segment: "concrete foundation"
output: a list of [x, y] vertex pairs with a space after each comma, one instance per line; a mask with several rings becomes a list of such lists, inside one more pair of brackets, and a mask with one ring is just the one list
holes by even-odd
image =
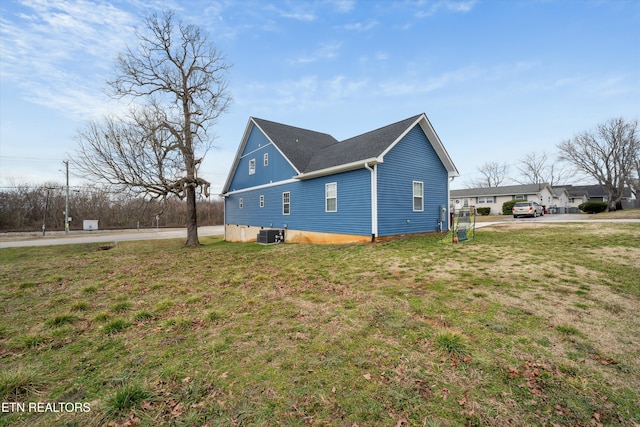
[[[299, 230], [293, 230], [287, 229], [285, 232], [285, 243], [304, 243], [327, 244], [356, 243], [366, 243], [371, 241], [371, 236], [367, 236], [343, 234], [315, 232]], [[258, 233], [264, 227], [231, 224], [225, 224], [225, 240], [231, 242], [256, 242]]]

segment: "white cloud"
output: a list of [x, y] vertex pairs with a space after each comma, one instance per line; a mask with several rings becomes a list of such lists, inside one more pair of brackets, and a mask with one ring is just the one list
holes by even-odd
[[[459, 69], [442, 72], [439, 74], [430, 76], [426, 71], [418, 75], [414, 69], [408, 73], [386, 81], [379, 84], [379, 88], [382, 94], [386, 96], [403, 96], [411, 94], [423, 94], [435, 91], [449, 86], [454, 83], [461, 84], [471, 80], [475, 80], [487, 73], [473, 65]], [[412, 69], [417, 67], [411, 66]]]
[[277, 116], [280, 111], [286, 112], [295, 111], [302, 112], [317, 111], [322, 108], [336, 105], [346, 100], [351, 100], [368, 96], [370, 84], [368, 79], [354, 79], [342, 74], [326, 78], [320, 78], [316, 75], [307, 75], [300, 78], [269, 82], [255, 82], [245, 85], [239, 93], [234, 93], [235, 99], [240, 108], [250, 106], [252, 114], [267, 114], [271, 116]]
[[82, 117], [104, 108], [105, 97], [102, 93], [105, 77], [96, 73], [95, 68], [108, 72], [118, 51], [122, 50], [133, 31], [133, 17], [110, 4], [79, 1], [63, 1], [31, 0], [22, 3], [28, 10], [19, 14], [13, 22], [3, 19], [1, 33], [3, 52], [2, 78], [23, 89], [23, 97], [35, 103], [59, 110], [74, 117]]
[[315, 51], [310, 54], [300, 56], [295, 58], [288, 61], [290, 63], [295, 63], [302, 64], [315, 62], [321, 60], [332, 60], [336, 58], [341, 47], [342, 47], [342, 43], [338, 42], [333, 43], [325, 43], [320, 45]]
[[445, 0], [431, 1], [430, 0], [417, 2], [418, 11], [416, 13], [416, 17], [427, 17], [432, 16], [442, 11], [445, 11], [457, 13], [466, 13], [471, 11], [477, 0]]
[[356, 4], [355, 0], [326, 0], [326, 3], [333, 5], [338, 12], [341, 13], [346, 13], [350, 12], [355, 8], [355, 4]]
[[349, 78], [343, 75], [338, 75], [326, 83], [329, 89], [328, 94], [326, 97], [334, 101], [339, 101], [356, 96], [361, 93], [362, 89], [367, 88], [368, 82], [366, 79], [358, 80], [349, 80]]
[[283, 9], [270, 4], [263, 8], [267, 11], [274, 12], [279, 16], [284, 18], [307, 22], [315, 21], [316, 17], [314, 12], [309, 10], [309, 3], [300, 2], [302, 3], [297, 3], [290, 9]]
[[388, 59], [389, 56], [387, 52], [379, 51], [375, 54], [374, 58], [379, 61], [383, 61]]
[[346, 30], [353, 31], [358, 31], [363, 32], [368, 31], [374, 28], [378, 23], [377, 21], [371, 21], [370, 23], [364, 24], [360, 22], [349, 24], [347, 24], [341, 27], [342, 28]]

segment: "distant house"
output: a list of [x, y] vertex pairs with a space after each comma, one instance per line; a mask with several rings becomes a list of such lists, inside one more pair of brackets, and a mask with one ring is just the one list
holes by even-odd
[[[608, 202], [608, 194], [602, 186], [597, 184], [595, 185], [567, 185], [566, 187], [570, 195], [570, 209], [577, 212], [577, 206], [584, 202], [591, 201]], [[640, 206], [637, 200], [635, 200], [629, 187], [625, 187], [621, 201], [623, 208], [634, 208]]]
[[449, 181], [460, 174], [425, 114], [421, 114], [340, 142], [328, 134], [250, 117], [223, 190], [225, 205], [225, 239], [229, 241], [255, 241], [260, 230], [284, 230], [286, 242], [363, 242], [386, 236], [427, 232], [448, 228]]
[[588, 186], [581, 186], [565, 185], [564, 187], [568, 193], [568, 213], [578, 213], [580, 212], [578, 207], [583, 203], [589, 201], [589, 192], [587, 188]]
[[456, 210], [464, 207], [475, 206], [476, 208], [483, 207], [487, 207], [491, 208], [490, 214], [500, 214], [502, 211], [502, 206], [504, 202], [512, 200], [534, 201], [544, 206], [547, 210], [551, 207], [555, 208], [568, 199], [568, 192], [561, 190], [562, 198], [558, 196], [552, 187], [546, 183], [538, 184], [516, 185], [496, 187], [451, 190], [450, 208]]

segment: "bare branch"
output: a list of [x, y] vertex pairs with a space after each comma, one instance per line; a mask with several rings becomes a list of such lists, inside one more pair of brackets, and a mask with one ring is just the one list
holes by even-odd
[[497, 187], [501, 185], [507, 177], [509, 172], [509, 167], [507, 163], [500, 164], [496, 162], [488, 162], [477, 168], [478, 172], [483, 176], [479, 179], [474, 179], [470, 181], [470, 188], [484, 188]]
[[638, 124], [637, 120], [628, 122], [621, 118], [615, 118], [598, 125], [595, 130], [582, 132], [558, 145], [560, 152], [560, 158], [572, 164], [580, 171], [594, 178], [608, 194], [609, 210], [616, 210], [623, 196], [625, 186], [633, 175], [634, 161], [639, 157], [640, 142], [637, 128]]
[[534, 152], [527, 154], [524, 158], [520, 160], [521, 164], [517, 167], [521, 174], [521, 178], [514, 180], [521, 184], [535, 184], [548, 183], [553, 186], [563, 183], [572, 176], [572, 172], [561, 162], [551, 157], [544, 151], [540, 156]]
[[77, 168], [103, 181], [133, 188], [150, 196], [163, 198], [170, 194], [187, 199], [187, 245], [197, 245], [196, 187], [208, 192], [209, 183], [198, 177], [198, 167], [203, 156], [213, 145], [213, 135], [208, 133], [222, 113], [228, 110], [231, 100], [227, 77], [231, 66], [224, 56], [198, 27], [174, 22], [174, 13], [169, 11], [160, 16], [154, 14], [146, 19], [144, 29], [137, 34], [139, 45], [134, 49], [130, 47], [117, 58], [115, 78], [108, 82], [113, 97], [130, 99], [145, 104], [143, 108], [132, 109], [127, 120], [108, 119], [101, 123], [94, 122], [79, 133], [80, 147], [76, 164]]

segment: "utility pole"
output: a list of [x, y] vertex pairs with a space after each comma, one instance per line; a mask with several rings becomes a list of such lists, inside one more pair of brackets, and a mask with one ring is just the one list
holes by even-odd
[[46, 224], [46, 219], [48, 207], [49, 197], [50, 190], [52, 189], [51, 187], [47, 187], [46, 190], [46, 198], [44, 214], [43, 218], [42, 231], [42, 236], [45, 236]]
[[69, 232], [69, 161], [67, 160], [68, 161], [63, 161], [66, 167], [66, 190], [65, 211], [65, 233], [68, 234]]

